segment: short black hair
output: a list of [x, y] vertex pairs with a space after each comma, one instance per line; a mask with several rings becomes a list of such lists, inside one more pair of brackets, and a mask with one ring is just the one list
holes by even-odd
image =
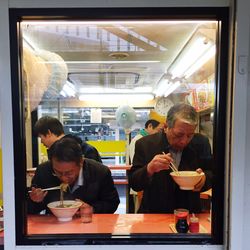
[[151, 119], [149, 120], [145, 123], [145, 128], [149, 128], [147, 127], [151, 124], [154, 130], [160, 123], [160, 122], [156, 120], [152, 119]]
[[50, 153], [51, 153], [51, 159], [55, 158], [57, 161], [62, 162], [74, 162], [78, 165], [80, 165], [80, 162], [82, 158], [82, 150], [80, 145], [75, 139], [66, 137], [64, 137], [54, 143]]
[[37, 136], [40, 134], [44, 135], [44, 136], [48, 134], [49, 130], [54, 134], [58, 136], [64, 134], [64, 131], [62, 123], [56, 118], [48, 116], [43, 116], [45, 117], [42, 117], [35, 123], [33, 131], [35, 136]]

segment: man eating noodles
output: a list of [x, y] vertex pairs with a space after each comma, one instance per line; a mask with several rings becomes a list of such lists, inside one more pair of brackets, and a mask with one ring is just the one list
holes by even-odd
[[[135, 147], [135, 153], [131, 169], [129, 175], [130, 186], [136, 191], [143, 191], [143, 198], [138, 213], [172, 213], [175, 208], [185, 208], [192, 212], [196, 213], [201, 211], [200, 200], [200, 192], [210, 188], [212, 179], [212, 158], [211, 149], [208, 138], [200, 134], [195, 133], [198, 122], [198, 114], [192, 106], [185, 104], [177, 104], [170, 108], [167, 115], [166, 128], [162, 132], [144, 137], [137, 141]], [[179, 171], [187, 170], [191, 171], [204, 172], [204, 175], [194, 189], [189, 191], [180, 189], [178, 185], [174, 182], [170, 175], [171, 170], [170, 165], [172, 162], [177, 167]]]
[[78, 199], [93, 207], [94, 213], [114, 213], [119, 205], [119, 197], [112, 178], [111, 173], [108, 167], [94, 160], [85, 158], [82, 157], [82, 151], [80, 146], [73, 138], [64, 138], [63, 138], [54, 143], [51, 153], [51, 161], [46, 162], [38, 166], [33, 177], [28, 202], [28, 212], [33, 214], [38, 213], [47, 208], [47, 204], [51, 202], [60, 200], [60, 190], [43, 191], [42, 189], [58, 186], [62, 183], [68, 184], [68, 188], [64, 194], [64, 199], [71, 200]]

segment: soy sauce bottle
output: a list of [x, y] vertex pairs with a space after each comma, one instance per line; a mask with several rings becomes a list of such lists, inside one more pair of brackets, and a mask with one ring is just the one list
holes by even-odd
[[189, 228], [187, 221], [187, 217], [186, 213], [181, 213], [177, 215], [176, 230], [179, 233], [187, 233]]

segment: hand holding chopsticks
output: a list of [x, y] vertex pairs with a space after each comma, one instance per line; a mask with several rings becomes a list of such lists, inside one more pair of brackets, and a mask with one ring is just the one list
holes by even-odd
[[147, 170], [148, 176], [151, 176], [155, 173], [160, 172], [160, 171], [169, 169], [169, 167], [172, 167], [172, 164], [170, 164], [173, 160], [170, 153], [167, 154], [163, 153], [164, 154], [159, 154], [155, 155], [153, 159], [149, 162], [147, 166]]
[[31, 187], [33, 188], [29, 191], [28, 191], [30, 199], [33, 201], [38, 203], [43, 201], [48, 192], [48, 191], [53, 190], [61, 189], [60, 188], [60, 186], [55, 186], [57, 187], [52, 187], [43, 189], [39, 188]]
[[[170, 161], [169, 166], [174, 173], [175, 171], [177, 175], [178, 174], [178, 170], [176, 166], [171, 162]], [[161, 152], [164, 154], [165, 156], [165, 152]]]

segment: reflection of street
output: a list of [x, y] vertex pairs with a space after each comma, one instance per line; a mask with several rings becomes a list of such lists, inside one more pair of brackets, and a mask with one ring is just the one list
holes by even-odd
[[115, 235], [124, 234], [130, 234], [134, 225], [142, 223], [144, 216], [143, 214], [139, 214], [133, 215], [135, 214], [130, 214], [126, 215], [126, 214], [124, 215], [119, 215], [118, 219], [117, 220], [116, 224], [114, 228], [113, 234]]

